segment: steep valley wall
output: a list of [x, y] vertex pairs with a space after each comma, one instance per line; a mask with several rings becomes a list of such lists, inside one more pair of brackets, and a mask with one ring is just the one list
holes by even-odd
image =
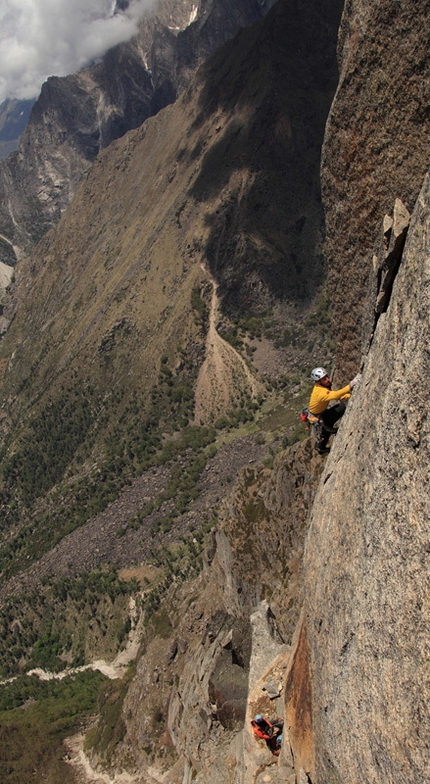
[[[150, 625], [143, 639], [136, 673], [123, 707], [127, 730], [123, 742], [117, 747], [115, 765], [119, 767], [125, 764], [139, 782], [162, 780], [174, 784], [193, 781], [199, 784], [263, 783], [275, 760], [262, 742], [258, 745], [249, 730], [249, 720], [256, 711], [283, 713], [283, 683], [293, 635], [300, 614], [302, 582], [301, 567], [307, 519], [324, 461], [313, 453], [311, 438], [276, 457], [273, 471], [256, 464], [246, 468], [221, 506], [218, 532], [213, 532], [206, 551], [203, 571], [197, 580], [187, 584], [172, 584], [163, 612], [164, 625]], [[295, 780], [290, 758], [280, 767], [282, 777], [273, 781]]]

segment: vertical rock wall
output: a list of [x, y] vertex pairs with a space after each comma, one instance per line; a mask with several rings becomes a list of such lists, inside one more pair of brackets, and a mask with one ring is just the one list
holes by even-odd
[[430, 197], [428, 176], [416, 205], [387, 311], [380, 315], [364, 369], [362, 382], [354, 393], [323, 474], [315, 501], [305, 553], [305, 600], [312, 686], [313, 728], [316, 753], [315, 780], [319, 784], [406, 784], [429, 781], [429, 741], [428, 624], [429, 614], [428, 565], [430, 506], [430, 436], [428, 379], [430, 364]]
[[430, 83], [430, 49], [428, 45], [430, 14], [430, 0], [346, 0], [340, 30], [338, 51], [340, 71], [340, 81], [327, 126], [322, 159], [322, 188], [327, 230], [326, 252], [329, 272], [329, 285], [333, 308], [333, 324], [337, 339], [336, 355], [340, 378], [355, 374], [360, 355], [362, 306], [375, 238], [384, 215], [392, 209], [397, 196], [411, 212], [419, 192], [429, 159], [430, 139], [429, 87]]

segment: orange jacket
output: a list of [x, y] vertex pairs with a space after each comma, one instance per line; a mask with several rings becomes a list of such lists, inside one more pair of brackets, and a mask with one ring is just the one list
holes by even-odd
[[271, 732], [273, 728], [271, 723], [264, 718], [264, 723], [257, 724], [254, 720], [251, 720], [251, 725], [253, 729], [254, 733], [256, 737], [261, 739], [268, 740], [271, 738]]

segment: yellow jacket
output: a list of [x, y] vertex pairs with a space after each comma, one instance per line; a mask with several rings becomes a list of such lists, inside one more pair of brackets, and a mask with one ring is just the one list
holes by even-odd
[[313, 389], [308, 407], [311, 414], [318, 415], [325, 411], [330, 401], [333, 400], [349, 399], [351, 390], [349, 384], [342, 389], [334, 391], [326, 388], [319, 384], [315, 384]]

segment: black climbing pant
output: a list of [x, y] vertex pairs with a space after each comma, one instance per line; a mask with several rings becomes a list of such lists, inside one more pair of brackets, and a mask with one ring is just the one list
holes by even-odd
[[[320, 416], [320, 420], [322, 420], [323, 424], [332, 429], [334, 425], [345, 413], [346, 407], [343, 402], [339, 402], [333, 407], [326, 409]], [[330, 436], [330, 432], [324, 429], [324, 426], [321, 430], [320, 436], [318, 439], [318, 449], [325, 448]]]

